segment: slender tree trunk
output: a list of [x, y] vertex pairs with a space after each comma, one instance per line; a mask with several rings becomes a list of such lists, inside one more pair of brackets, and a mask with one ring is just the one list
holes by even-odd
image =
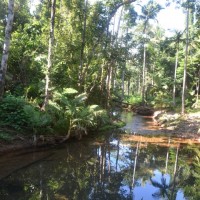
[[186, 85], [187, 69], [188, 52], [189, 38], [189, 8], [187, 8], [187, 12], [186, 25], [186, 41], [185, 54], [184, 69], [183, 83], [182, 92], [182, 114], [186, 113], [185, 112], [185, 99]]
[[177, 146], [176, 155], [174, 169], [174, 174], [172, 175], [174, 175], [173, 179], [173, 183], [172, 187], [171, 196], [170, 200], [173, 200], [176, 193], [175, 191], [176, 183], [176, 176], [178, 175], [177, 171], [178, 163], [178, 159], [179, 147], [181, 146]]
[[143, 52], [144, 50], [143, 55], [143, 62], [142, 77], [142, 103], [145, 104], [145, 89], [146, 91], [145, 83], [146, 85], [145, 77], [146, 63], [146, 51], [145, 42], [144, 44], [144, 48]]
[[128, 80], [127, 91], [128, 89], [127, 94], [129, 98], [130, 95], [130, 79]]
[[121, 10], [118, 22], [117, 27], [116, 38], [116, 42], [118, 42], [119, 29], [120, 29], [121, 20], [124, 8], [123, 10], [123, 6], [121, 9]]
[[105, 79], [104, 70], [105, 64], [106, 66], [105, 60], [104, 60], [101, 66], [101, 68], [100, 75], [101, 73], [100, 78], [100, 89], [102, 93], [104, 88], [105, 83]]
[[137, 89], [137, 93], [140, 94], [141, 94], [141, 75], [139, 70], [138, 72], [138, 76]]
[[122, 72], [122, 87], [121, 85], [122, 91], [122, 99], [124, 99], [124, 89], [125, 91], [124, 86], [125, 72], [125, 67], [123, 67]]
[[[125, 62], [122, 69], [122, 99], [124, 99], [125, 89], [125, 83], [124, 85], [125, 75], [126, 69], [127, 59], [128, 55], [127, 55], [128, 41], [126, 37], [125, 48], [126, 46], [125, 60]], [[128, 36], [128, 27], [126, 31], [126, 36]]]
[[135, 179], [135, 175], [137, 162], [138, 156], [139, 146], [139, 142], [137, 142], [136, 152], [135, 153], [134, 166], [132, 180], [132, 189], [134, 187]]
[[177, 146], [176, 155], [174, 167], [174, 177], [177, 171], [178, 159], [179, 146]]
[[174, 71], [174, 75], [173, 90], [173, 105], [175, 108], [176, 104], [175, 96], [176, 94], [176, 77], [178, 64], [178, 60], [179, 48], [179, 42], [178, 45], [176, 54], [176, 58]]
[[111, 153], [110, 150], [111, 152], [110, 147], [110, 143], [108, 143], [108, 180], [110, 184], [111, 180]]
[[44, 102], [42, 107], [43, 111], [48, 103], [50, 95], [50, 91], [49, 87], [50, 83], [50, 73], [52, 66], [53, 47], [54, 45], [54, 32], [55, 16], [56, 4], [56, 0], [51, 0], [51, 11], [50, 28], [49, 38], [48, 55], [48, 63], [46, 72], [45, 81], [45, 97]]
[[152, 65], [152, 86], [154, 86], [154, 75], [155, 63]]
[[82, 39], [81, 51], [80, 56], [80, 70], [79, 74], [80, 72], [79, 79], [80, 87], [84, 87], [85, 78], [85, 74], [88, 72], [85, 71], [84, 73], [84, 67], [83, 69], [84, 61], [84, 56], [85, 44], [86, 34], [87, 18], [87, 10], [88, 0], [85, 0], [84, 7], [84, 20], [83, 24]]
[[7, 65], [9, 53], [10, 45], [11, 34], [13, 22], [14, 16], [14, 0], [9, 0], [8, 3], [8, 9], [7, 22], [5, 30], [5, 38], [3, 47], [3, 51], [1, 63], [0, 72], [0, 99], [3, 96], [4, 92], [5, 82], [5, 78], [7, 69]]
[[169, 156], [170, 142], [170, 138], [168, 141], [168, 148], [166, 157], [165, 166], [165, 173], [167, 173], [168, 166]]
[[109, 108], [110, 104], [111, 94], [111, 90], [112, 76], [113, 72], [112, 74], [113, 68], [113, 63], [112, 61], [109, 65], [108, 69], [107, 78], [107, 85], [106, 83], [107, 87], [106, 85], [107, 91], [107, 108]]
[[116, 163], [115, 167], [116, 173], [118, 171], [118, 167], [119, 153], [120, 149], [119, 144], [120, 146], [120, 141], [118, 140], [117, 146], [117, 150]]
[[196, 85], [196, 106], [198, 106], [199, 96], [200, 80], [200, 71], [199, 69], [198, 75], [198, 79]]

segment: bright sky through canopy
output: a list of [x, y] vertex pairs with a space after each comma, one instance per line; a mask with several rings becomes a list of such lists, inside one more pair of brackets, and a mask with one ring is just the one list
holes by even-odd
[[[183, 31], [185, 27], [185, 16], [181, 8], [176, 8], [176, 4], [175, 3], [171, 3], [171, 5], [167, 7], [165, 7], [166, 0], [154, 0], [161, 5], [164, 9], [161, 10], [157, 16], [157, 19], [159, 24], [162, 28], [166, 30], [166, 34], [169, 36], [174, 33], [170, 32], [173, 30]], [[142, 0], [141, 2], [142, 5], [147, 4], [148, 0]], [[95, 0], [89, 0], [90, 3], [92, 4], [97, 1]], [[133, 5], [138, 3], [134, 2]], [[135, 7], [140, 7], [138, 6], [137, 6]], [[136, 9], [137, 11], [137, 8]]]
[[[166, 8], [161, 10], [157, 17], [159, 23], [161, 27], [165, 29], [168, 33], [168, 30], [174, 30], [183, 31], [185, 28], [185, 15], [182, 10], [181, 8], [177, 9], [174, 3], [167, 7]], [[157, 0], [158, 3], [161, 3], [159, 2], [161, 1]]]
[[[185, 16], [181, 8], [177, 9], [175, 3], [170, 3], [172, 4], [168, 7], [165, 7], [165, 0], [155, 0], [165, 9], [162, 9], [159, 13], [157, 17], [158, 22], [161, 27], [166, 30], [166, 33], [168, 36], [172, 34], [171, 30], [183, 31], [185, 27]], [[35, 6], [33, 5], [38, 5], [40, 1], [41, 0], [31, 0], [32, 5], [31, 10], [34, 11]], [[141, 0], [143, 6], [145, 4], [149, 1], [147, 0]], [[93, 4], [98, 0], [89, 0], [90, 3]], [[137, 7], [140, 7], [136, 5], [136, 10], [138, 10]], [[137, 4], [136, 2], [132, 4]]]

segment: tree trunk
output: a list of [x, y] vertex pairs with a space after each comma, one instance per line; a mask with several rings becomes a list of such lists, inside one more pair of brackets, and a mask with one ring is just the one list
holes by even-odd
[[50, 86], [50, 73], [52, 66], [53, 47], [54, 45], [54, 32], [55, 16], [56, 4], [56, 0], [51, 0], [51, 11], [50, 28], [49, 42], [48, 53], [48, 61], [47, 59], [48, 63], [46, 73], [45, 80], [46, 84], [45, 85], [45, 97], [44, 102], [42, 108], [44, 111], [47, 104], [48, 104], [50, 93], [49, 84]]
[[113, 62], [109, 63], [109, 65], [107, 75], [106, 87], [107, 89], [107, 107], [108, 109], [110, 105], [111, 93], [111, 86], [112, 80], [113, 68], [112, 64], [113, 66]]
[[[122, 70], [122, 99], [124, 99], [125, 91], [125, 82], [124, 84], [125, 79], [126, 67], [127, 63], [127, 59], [128, 55], [127, 56], [128, 42], [127, 37], [126, 37], [125, 45], [126, 49], [125, 56], [125, 60]], [[128, 27], [126, 31], [126, 36], [129, 36], [128, 35]]]
[[115, 171], [118, 172], [118, 162], [119, 158], [120, 146], [120, 141], [118, 139], [117, 146], [117, 154], [116, 158]]
[[183, 83], [182, 94], [182, 114], [186, 113], [185, 112], [185, 100], [186, 84], [187, 68], [188, 53], [188, 49], [189, 41], [188, 42], [189, 36], [189, 8], [187, 8], [186, 26], [186, 41], [185, 54], [184, 69]]
[[127, 89], [127, 94], [129, 98], [130, 95], [130, 79], [128, 80]]
[[135, 181], [135, 176], [137, 161], [138, 157], [138, 153], [140, 144], [141, 143], [137, 142], [136, 152], [135, 153], [134, 166], [132, 178], [132, 189], [134, 187]]
[[8, 57], [9, 53], [10, 43], [12, 27], [13, 23], [14, 15], [14, 0], [9, 0], [8, 3], [8, 9], [7, 22], [5, 30], [5, 38], [3, 47], [3, 51], [1, 63], [0, 74], [0, 99], [3, 96], [4, 92], [5, 83], [5, 79], [7, 68]]
[[145, 104], [145, 88], [146, 90], [145, 86], [146, 82], [145, 81], [145, 77], [146, 63], [146, 49], [145, 44], [144, 42], [144, 47], [143, 58], [143, 62], [142, 77], [142, 103]]
[[199, 69], [198, 75], [198, 79], [196, 85], [196, 105], [198, 108], [199, 95], [200, 81], [200, 71]]
[[118, 22], [117, 26], [116, 39], [116, 44], [118, 41], [119, 30], [120, 28], [121, 20], [124, 8], [123, 10], [123, 6], [121, 9], [121, 10]]
[[122, 92], [122, 99], [124, 99], [124, 89], [125, 91], [124, 86], [125, 72], [125, 67], [123, 67], [122, 72], [122, 86], [121, 84]]
[[166, 158], [165, 165], [165, 173], [167, 173], [168, 166], [169, 156], [170, 142], [170, 138], [168, 141], [168, 146]]
[[82, 39], [81, 51], [80, 56], [80, 65], [79, 80], [79, 85], [80, 83], [79, 87], [84, 87], [85, 77], [85, 75], [86, 71], [85, 73], [83, 68], [84, 62], [84, 58], [85, 42], [86, 31], [87, 21], [87, 10], [88, 0], [85, 0], [84, 9], [84, 20], [83, 24]]
[[178, 45], [176, 54], [176, 58], [174, 71], [174, 75], [173, 90], [173, 105], [175, 108], [176, 104], [175, 96], [176, 92], [176, 76], [178, 64], [178, 60], [179, 48], [179, 42]]

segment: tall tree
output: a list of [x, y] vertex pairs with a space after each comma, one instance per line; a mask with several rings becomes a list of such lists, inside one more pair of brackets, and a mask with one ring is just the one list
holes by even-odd
[[177, 105], [176, 104], [176, 98], [175, 100], [176, 94], [176, 81], [177, 71], [178, 63], [179, 51], [179, 47], [180, 39], [182, 35], [180, 32], [177, 32], [176, 35], [176, 56], [175, 63], [174, 74], [173, 89], [173, 106]]
[[188, 53], [189, 37], [189, 5], [187, 5], [187, 6], [186, 10], [187, 8], [186, 21], [186, 38], [185, 53], [184, 68], [183, 82], [182, 93], [182, 114], [186, 113], [185, 112], [185, 100], [186, 84], [187, 68], [188, 57]]
[[45, 82], [46, 80], [45, 89], [45, 97], [44, 102], [42, 108], [42, 109], [46, 109], [45, 108], [48, 103], [50, 94], [50, 90], [49, 86], [50, 82], [50, 73], [52, 66], [52, 59], [54, 43], [54, 30], [55, 18], [56, 4], [56, 0], [51, 0], [51, 10], [50, 27], [49, 38], [48, 55], [48, 63], [46, 71]]
[[142, 33], [144, 38], [143, 41], [143, 61], [142, 78], [142, 99], [143, 105], [145, 102], [145, 98], [146, 84], [145, 80], [146, 62], [146, 36], [147, 38], [146, 32], [148, 24], [150, 20], [155, 20], [156, 17], [158, 13], [161, 9], [161, 6], [153, 1], [154, 0], [150, 0], [147, 5], [143, 6], [142, 9], [142, 15], [139, 17], [143, 20], [144, 26], [143, 31]]
[[1, 63], [0, 74], [0, 97], [2, 97], [4, 93], [5, 80], [7, 68], [7, 64], [9, 53], [10, 43], [11, 37], [11, 33], [13, 24], [14, 14], [14, 0], [9, 0], [8, 3], [8, 9], [7, 22], [5, 30], [5, 38], [3, 47], [3, 51]]
[[80, 58], [80, 65], [79, 80], [80, 87], [82, 86], [83, 88], [85, 80], [85, 79], [84, 75], [85, 77], [85, 73], [83, 68], [84, 62], [84, 53], [86, 38], [86, 34], [87, 18], [87, 14], [88, 4], [88, 0], [85, 0], [84, 3], [83, 16], [84, 14], [83, 18], [83, 22], [82, 35], [81, 49]]

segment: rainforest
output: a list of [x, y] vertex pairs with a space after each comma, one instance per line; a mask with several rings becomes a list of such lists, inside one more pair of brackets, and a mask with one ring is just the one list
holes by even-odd
[[[200, 184], [200, 98], [200, 2], [193, 0], [165, 0], [161, 1], [155, 0], [42, 0], [0, 0], [0, 7], [0, 152], [2, 172], [0, 174], [0, 199], [144, 199], [200, 199], [198, 188]], [[159, 22], [159, 14], [172, 6], [183, 15], [182, 30], [178, 29], [166, 30]]]

